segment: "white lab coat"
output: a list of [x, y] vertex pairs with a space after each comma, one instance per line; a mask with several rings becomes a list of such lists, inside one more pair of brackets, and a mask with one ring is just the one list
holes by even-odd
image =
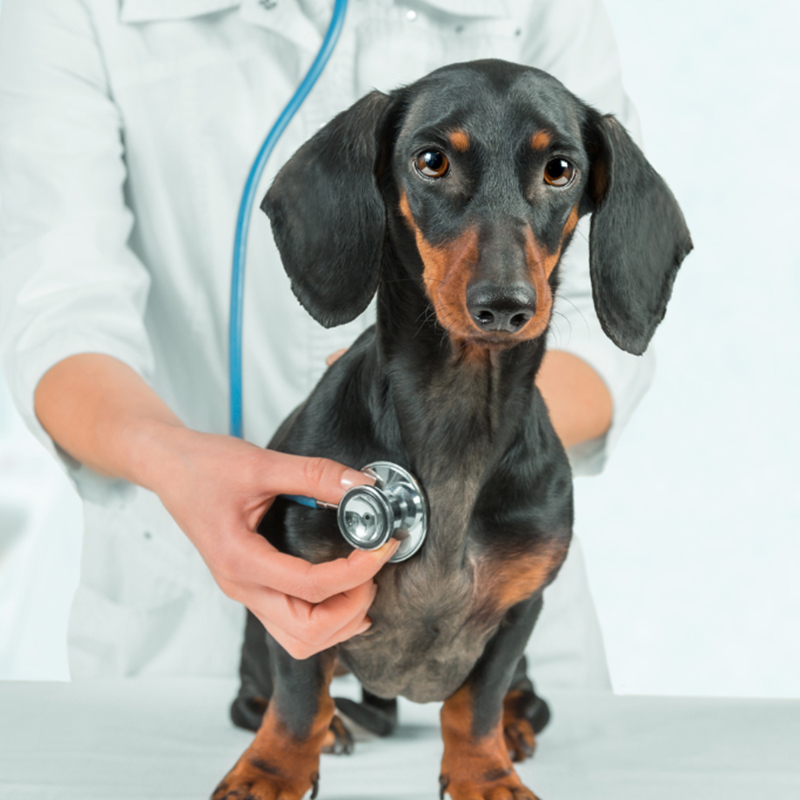
[[[84, 500], [85, 530], [81, 580], [70, 623], [70, 664], [73, 676], [198, 674], [231, 675], [237, 665], [243, 610], [220, 592], [199, 556], [153, 494], [132, 485], [99, 477], [55, 448], [33, 415], [33, 392], [41, 376], [59, 360], [79, 352], [102, 352], [121, 359], [141, 374], [187, 425], [199, 430], [225, 433], [227, 426], [226, 344], [231, 250], [237, 208], [245, 176], [259, 144], [314, 57], [331, 12], [327, 0], [3, 0], [0, 22], [0, 317], [3, 366], [14, 400], [31, 430], [61, 459]], [[372, 88], [390, 90], [448, 62], [494, 57], [535, 65], [555, 74], [576, 94], [606, 112], [614, 112], [638, 139], [636, 115], [623, 91], [614, 40], [600, 0], [426, 0], [407, 4], [390, 0], [351, 0], [344, 32], [322, 78], [278, 145], [264, 176], [263, 189], [295, 149], [329, 119]], [[247, 272], [244, 343], [245, 439], [264, 445], [282, 418], [314, 387], [329, 352], [348, 345], [371, 321], [371, 313], [335, 330], [323, 330], [298, 306], [280, 264], [266, 219], [257, 211], [252, 226]], [[591, 364], [607, 383], [614, 400], [614, 424], [607, 436], [572, 454], [577, 472], [596, 472], [652, 377], [652, 362], [621, 353], [601, 332], [592, 307], [587, 262], [587, 228], [583, 222], [564, 261], [563, 300], [556, 303], [551, 345], [573, 352]], [[534, 638], [534, 676], [547, 685], [609, 686], [603, 649], [578, 549], [546, 598], [546, 609]]]

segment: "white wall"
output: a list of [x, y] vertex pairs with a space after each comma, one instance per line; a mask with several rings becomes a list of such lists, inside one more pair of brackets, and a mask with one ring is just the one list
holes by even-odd
[[[800, 342], [800, 256], [793, 236], [797, 207], [800, 59], [794, 38], [800, 30], [800, 10], [787, 2], [765, 0], [758, 5], [737, 0], [673, 0], [669, 3], [606, 0], [619, 40], [628, 88], [641, 114], [648, 155], [673, 188], [685, 210], [697, 246], [677, 281], [673, 302], [656, 340], [660, 365], [657, 380], [602, 477], [577, 481], [578, 530], [583, 538], [617, 691], [633, 693], [786, 696], [800, 697], [800, 580], [800, 479], [797, 454], [800, 449], [800, 360], [794, 350]], [[77, 572], [79, 512], [61, 479], [0, 403], [0, 530], [5, 510], [25, 506], [27, 533], [0, 558], [0, 676], [63, 677], [66, 609]]]
[[696, 248], [678, 277], [672, 302], [656, 341], [659, 363], [658, 378], [602, 478], [579, 480], [577, 514], [618, 692], [800, 697], [800, 471], [798, 467], [800, 390], [800, 251], [794, 235], [800, 213], [798, 143], [800, 84], [800, 7], [787, 1], [673, 0], [669, 3], [605, 0], [619, 41], [627, 88], [641, 114], [648, 156], [676, 192], [692, 231]]

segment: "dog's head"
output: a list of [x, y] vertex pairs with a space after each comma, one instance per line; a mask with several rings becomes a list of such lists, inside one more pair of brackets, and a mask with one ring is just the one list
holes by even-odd
[[664, 314], [678, 267], [692, 246], [686, 224], [672, 193], [619, 123], [584, 104], [554, 78], [538, 70], [497, 60], [448, 66], [388, 96], [375, 91], [338, 116], [301, 147], [279, 173], [261, 206], [271, 218], [274, 236], [297, 298], [315, 319], [329, 327], [349, 321], [365, 309], [377, 289], [386, 242], [407, 254], [403, 261], [434, 308], [438, 322], [454, 341], [505, 347], [540, 336], [550, 321], [557, 265], [581, 215], [592, 211], [590, 267], [595, 307], [604, 330], [619, 347], [636, 354], [643, 353]]

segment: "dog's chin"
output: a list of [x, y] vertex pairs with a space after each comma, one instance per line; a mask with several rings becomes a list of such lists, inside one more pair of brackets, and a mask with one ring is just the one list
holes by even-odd
[[450, 337], [454, 357], [460, 362], [473, 364], [477, 366], [489, 366], [497, 356], [525, 343], [533, 342], [532, 338], [505, 334], [478, 334], [465, 337]]
[[467, 346], [492, 351], [506, 350], [528, 340], [511, 334], [493, 333], [477, 333], [468, 337], [463, 340]]
[[468, 351], [477, 355], [483, 353], [487, 356], [513, 348], [521, 344], [531, 342], [541, 337], [546, 331], [549, 319], [539, 319], [534, 317], [519, 330], [513, 333], [500, 331], [486, 331], [473, 324], [458, 325], [458, 330], [451, 326], [448, 333], [455, 351]]

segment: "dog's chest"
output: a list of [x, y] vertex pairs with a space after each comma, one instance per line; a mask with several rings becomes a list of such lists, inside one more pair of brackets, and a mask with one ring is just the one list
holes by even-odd
[[480, 584], [489, 556], [470, 546], [471, 503], [465, 502], [474, 489], [462, 483], [444, 486], [430, 494], [431, 516], [429, 537], [420, 553], [407, 562], [386, 567], [378, 577], [379, 591], [370, 612], [374, 624], [367, 633], [341, 646], [343, 658], [366, 688], [378, 696], [391, 697], [401, 695], [417, 702], [444, 700], [460, 686], [480, 656], [501, 618], [501, 613], [484, 613], [493, 603], [487, 599], [487, 586]]
[[[496, 505], [479, 502], [501, 457], [523, 432], [519, 408], [510, 409], [496, 400], [501, 387], [497, 364], [489, 359], [484, 370], [471, 370], [469, 382], [462, 371], [445, 371], [420, 395], [424, 400], [415, 406], [401, 397], [396, 405], [406, 410], [399, 418], [413, 471], [426, 489], [430, 510], [429, 534], [421, 550], [405, 563], [386, 566], [376, 578], [380, 589], [369, 613], [374, 623], [368, 632], [339, 646], [342, 657], [368, 691], [383, 697], [403, 696], [418, 702], [442, 701], [451, 695], [464, 683], [509, 608], [538, 591], [555, 573], [566, 549], [551, 547], [550, 535], [537, 530], [532, 517], [529, 537], [514, 508], [503, 509], [515, 522], [514, 544], [494, 511], [485, 519], [477, 509]], [[515, 503], [513, 492], [507, 501]]]

